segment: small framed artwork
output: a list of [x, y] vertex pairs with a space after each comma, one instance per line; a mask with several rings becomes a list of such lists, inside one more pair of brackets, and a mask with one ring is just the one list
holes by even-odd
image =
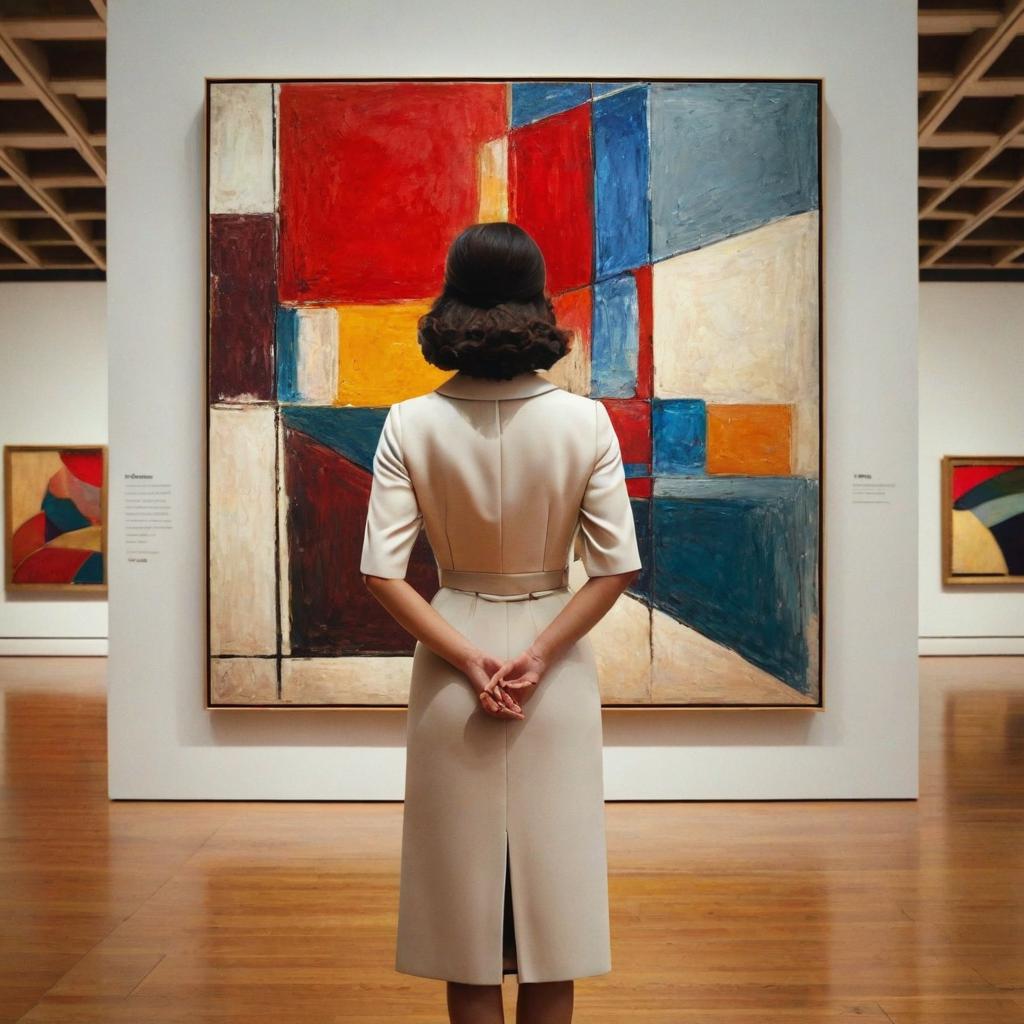
[[5, 583], [8, 590], [107, 591], [107, 446], [9, 445], [4, 447], [5, 491]]
[[945, 456], [942, 461], [942, 494], [941, 503], [943, 580], [947, 584], [1024, 584], [1024, 456]]

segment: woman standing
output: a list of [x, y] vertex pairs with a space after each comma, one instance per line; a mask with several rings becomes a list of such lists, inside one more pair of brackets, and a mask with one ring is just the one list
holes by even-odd
[[[533, 239], [520, 227], [503, 222], [472, 225], [448, 249], [443, 291], [419, 325], [419, 345], [428, 363], [457, 372], [432, 392], [391, 405], [376, 451], [360, 571], [376, 599], [417, 639], [411, 673], [396, 970], [447, 981], [447, 1004], [452, 1024], [499, 1024], [502, 1020], [503, 974], [518, 974], [518, 1024], [561, 1024], [572, 1019], [573, 979], [611, 971], [603, 792], [601, 703], [593, 649], [587, 634], [637, 576], [641, 564], [617, 437], [602, 403], [565, 391], [539, 374], [568, 352], [569, 334], [558, 326], [545, 286], [545, 260]], [[404, 579], [412, 547], [422, 525], [438, 565], [440, 588], [428, 604]], [[576, 538], [589, 580], [575, 592], [568, 588], [569, 553]]]

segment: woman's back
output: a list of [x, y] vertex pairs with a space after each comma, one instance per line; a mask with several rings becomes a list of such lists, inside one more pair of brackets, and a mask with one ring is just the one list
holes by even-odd
[[630, 506], [623, 486], [620, 448], [603, 404], [566, 391], [533, 371], [503, 381], [457, 374], [434, 391], [394, 404], [382, 434], [374, 475], [394, 478], [371, 507], [367, 530], [378, 533], [386, 520], [389, 539], [388, 562], [362, 569], [380, 575], [402, 575], [420, 524], [424, 526], [444, 581], [445, 573], [557, 574], [543, 586], [561, 586], [556, 576], [565, 569], [578, 522], [580, 529], [581, 553], [588, 576], [617, 573], [639, 564]]

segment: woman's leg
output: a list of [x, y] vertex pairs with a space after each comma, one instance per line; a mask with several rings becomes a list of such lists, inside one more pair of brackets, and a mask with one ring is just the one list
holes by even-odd
[[501, 985], [476, 985], [453, 982], [447, 982], [447, 1002], [450, 1024], [504, 1024], [502, 989]]
[[564, 981], [537, 983], [525, 983], [518, 986], [516, 1017], [517, 1024], [571, 1024], [573, 1010], [574, 981]]

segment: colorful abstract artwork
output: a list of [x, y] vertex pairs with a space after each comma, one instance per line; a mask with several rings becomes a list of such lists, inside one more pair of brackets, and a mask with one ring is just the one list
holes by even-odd
[[1024, 584], [1024, 456], [945, 456], [942, 462], [942, 501], [941, 505], [943, 577], [946, 584]]
[[[358, 568], [374, 450], [390, 404], [435, 388], [450, 375], [424, 363], [416, 342], [416, 322], [440, 289], [448, 243], [471, 222], [508, 220], [524, 226], [543, 247], [555, 313], [574, 334], [573, 350], [547, 373], [559, 386], [604, 402], [619, 436], [646, 569], [592, 634], [606, 706], [821, 707], [821, 84], [820, 80], [349, 81], [208, 82], [209, 330], [208, 334], [209, 706], [400, 706], [406, 702], [413, 644], [361, 585]], [[422, 534], [410, 564], [409, 580], [428, 599], [438, 587], [435, 562]], [[573, 561], [571, 586], [586, 579]]]
[[105, 446], [25, 446], [5, 446], [5, 576], [7, 589], [82, 591], [107, 590], [107, 454]]

